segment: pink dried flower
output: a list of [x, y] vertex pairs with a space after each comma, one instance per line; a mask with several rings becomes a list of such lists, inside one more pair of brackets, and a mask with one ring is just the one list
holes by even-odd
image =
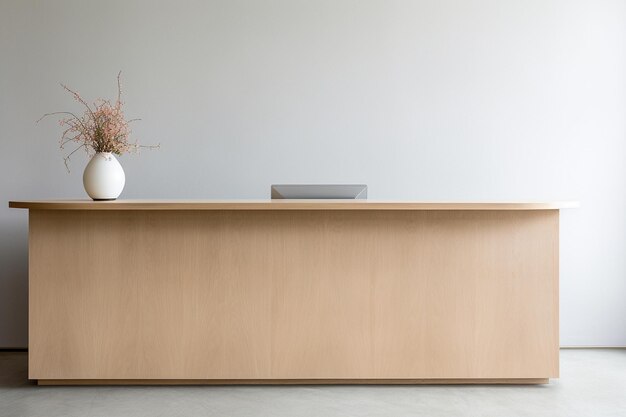
[[118, 89], [117, 101], [113, 104], [108, 100], [98, 99], [90, 106], [77, 92], [72, 90], [62, 83], [63, 88], [71, 94], [75, 100], [82, 104], [86, 109], [82, 117], [70, 112], [57, 112], [45, 114], [38, 121], [48, 116], [64, 114], [70, 116], [59, 120], [59, 125], [65, 128], [60, 139], [60, 148], [65, 150], [65, 145], [72, 142], [80, 145], [63, 158], [67, 168], [71, 156], [80, 149], [85, 149], [88, 154], [103, 152], [109, 152], [119, 155], [124, 153], [136, 151], [140, 148], [157, 148], [161, 145], [147, 146], [140, 145], [136, 142], [130, 142], [129, 137], [131, 132], [129, 124], [139, 119], [126, 120], [122, 109], [121, 92], [120, 72], [117, 77]]

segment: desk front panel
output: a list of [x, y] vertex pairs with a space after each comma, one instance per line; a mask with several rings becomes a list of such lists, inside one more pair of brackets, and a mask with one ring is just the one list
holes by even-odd
[[418, 380], [544, 379], [558, 375], [558, 210], [514, 211], [305, 211], [156, 211], [30, 210], [30, 378], [44, 380], [102, 380], [351, 381]]

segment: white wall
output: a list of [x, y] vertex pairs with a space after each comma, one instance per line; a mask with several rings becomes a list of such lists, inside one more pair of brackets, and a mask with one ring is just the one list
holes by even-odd
[[134, 131], [144, 143], [162, 142], [162, 150], [121, 158], [128, 177], [124, 198], [264, 198], [273, 182], [360, 182], [369, 184], [371, 199], [452, 200], [581, 200], [582, 208], [563, 212], [561, 266], [561, 340], [563, 345], [626, 345], [626, 1], [515, 0], [401, 1], [389, 0], [155, 1], [0, 1], [0, 177], [0, 331], [0, 347], [27, 345], [27, 212], [7, 209], [8, 199], [85, 197], [80, 180], [86, 158], [75, 158], [67, 175], [57, 145], [59, 127], [51, 120], [37, 125], [33, 122], [46, 111], [81, 110], [58, 85], [61, 80], [90, 98], [115, 95], [115, 74], [122, 68], [129, 116], [143, 118]]

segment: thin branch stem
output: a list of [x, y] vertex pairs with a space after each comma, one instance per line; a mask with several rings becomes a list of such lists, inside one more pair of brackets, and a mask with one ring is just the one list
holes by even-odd
[[72, 94], [75, 98], [77, 100], [85, 106], [88, 110], [94, 119], [95, 119], [95, 117], [94, 113], [91, 108], [85, 100], [76, 92], [72, 90], [68, 87], [65, 85], [61, 83], [61, 85], [64, 89]]
[[72, 137], [63, 137], [63, 139], [60, 143], [60, 148], [63, 149], [65, 144], [72, 142], [76, 142], [77, 140], [81, 135], [80, 133]]
[[118, 73], [117, 77], [118, 93], [117, 101], [116, 106], [117, 104], [118, 108], [121, 103], [121, 69]]
[[80, 149], [85, 147], [85, 149], [87, 145], [85, 144], [81, 144], [80, 146], [75, 149], [69, 154], [65, 157], [64, 156], [64, 161], [66, 168], [69, 174], [70, 170], [68, 164], [69, 161], [71, 156]]
[[85, 130], [88, 130], [86, 126], [80, 118], [73, 113], [69, 112], [53, 112], [51, 113], [47, 113], [37, 120], [36, 123], [38, 123], [43, 119], [46, 117], [53, 115], [59, 115], [61, 114], [70, 115], [77, 121], [78, 121]]
[[137, 148], [156, 149], [160, 149], [161, 144], [160, 143], [156, 145], [136, 145]]
[[57, 115], [64, 114], [73, 116], [76, 120], [80, 121], [80, 119], [74, 114], [70, 112], [54, 112], [50, 113], [47, 113], [45, 114], [37, 120], [36, 119], [36, 123], [38, 123], [43, 119], [46, 117], [53, 115]]

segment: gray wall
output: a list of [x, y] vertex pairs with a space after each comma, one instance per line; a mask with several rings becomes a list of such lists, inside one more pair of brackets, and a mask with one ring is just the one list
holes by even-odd
[[56, 145], [60, 129], [52, 119], [37, 125], [33, 122], [46, 111], [81, 109], [57, 84], [63, 80], [89, 98], [114, 95], [117, 70], [123, 70], [128, 115], [144, 119], [135, 126], [136, 137], [145, 143], [162, 143], [162, 150], [120, 158], [128, 176], [123, 198], [265, 198], [272, 182], [361, 182], [369, 184], [371, 199], [438, 200], [581, 200], [582, 208], [563, 212], [561, 239], [561, 340], [563, 345], [626, 345], [626, 1], [504, 0], [480, 1], [310, 0], [161, 2], [147, 1], [0, 1], [0, 199], [3, 203], [0, 212], [0, 347], [27, 345], [27, 213], [5, 207], [8, 199], [85, 198], [80, 178], [87, 158], [75, 157], [68, 176]]

